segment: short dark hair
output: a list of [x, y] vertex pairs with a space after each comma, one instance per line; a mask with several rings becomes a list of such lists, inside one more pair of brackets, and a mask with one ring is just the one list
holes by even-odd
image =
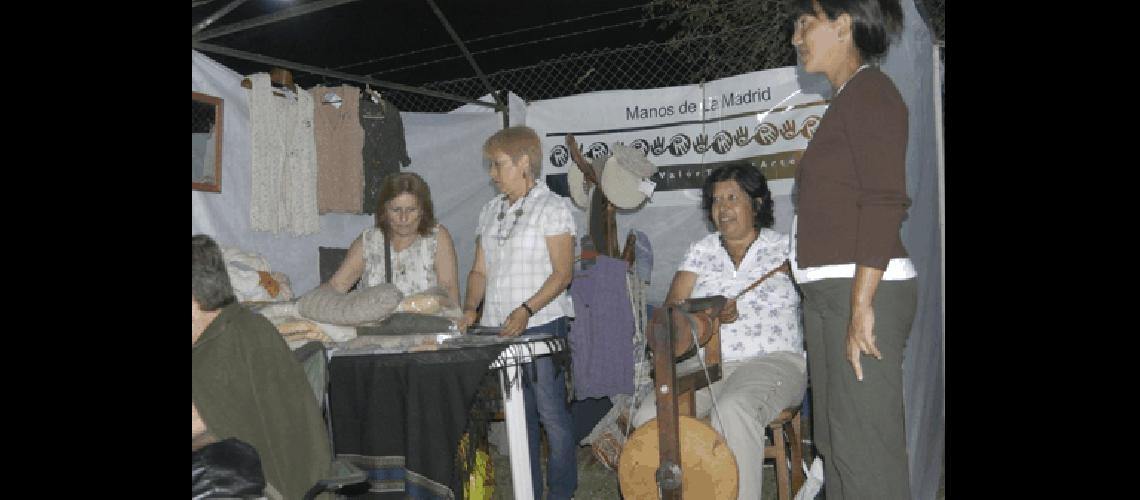
[[375, 225], [383, 230], [384, 234], [388, 234], [386, 204], [397, 196], [406, 193], [412, 194], [416, 198], [419, 205], [421, 218], [417, 230], [420, 235], [426, 236], [437, 224], [434, 214], [433, 204], [431, 198], [430, 190], [426, 182], [418, 174], [410, 172], [403, 172], [385, 176], [381, 186], [375, 219]]
[[[709, 219], [715, 227], [715, 222], [712, 218], [711, 209], [715, 184], [724, 181], [733, 180], [745, 191], [752, 200], [753, 220], [753, 226], [758, 230], [762, 228], [770, 228], [774, 223], [774, 205], [771, 194], [764, 175], [747, 160], [735, 160], [727, 163], [713, 171], [706, 180], [702, 188], [702, 208], [708, 212]], [[760, 197], [759, 203], [755, 200]]]
[[892, 38], [902, 30], [903, 20], [903, 13], [899, 0], [789, 0], [789, 8], [793, 22], [802, 15], [818, 16], [815, 7], [817, 3], [830, 21], [845, 13], [852, 18], [852, 33], [854, 44], [864, 62], [878, 62], [888, 49]]
[[223, 254], [217, 243], [208, 236], [200, 234], [192, 236], [192, 296], [198, 303], [203, 311], [213, 311], [236, 302], [236, 300], [226, 268]]
[[538, 179], [541, 173], [543, 160], [541, 146], [541, 140], [537, 132], [530, 127], [522, 126], [513, 126], [498, 131], [489, 137], [483, 145], [483, 153], [488, 156], [495, 152], [500, 152], [510, 157], [513, 162], [518, 162], [522, 155], [527, 155], [529, 162], [529, 171], [534, 179]]

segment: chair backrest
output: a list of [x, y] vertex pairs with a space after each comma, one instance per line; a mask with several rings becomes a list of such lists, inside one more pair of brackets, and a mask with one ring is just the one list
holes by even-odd
[[347, 255], [348, 248], [341, 248], [318, 246], [319, 258], [319, 271], [320, 283], [325, 283], [333, 276]]
[[328, 410], [328, 391], [329, 375], [327, 350], [323, 343], [316, 341], [311, 341], [293, 350], [295, 357], [301, 364], [311, 385], [325, 421], [333, 460], [326, 475], [305, 494], [304, 500], [312, 500], [319, 494], [326, 491], [333, 492], [339, 491], [343, 487], [367, 481], [367, 473], [345, 459], [338, 459], [335, 454], [330, 412]]
[[324, 409], [324, 398], [328, 381], [328, 375], [326, 349], [320, 341], [311, 341], [293, 350], [294, 356], [304, 369], [320, 408]]

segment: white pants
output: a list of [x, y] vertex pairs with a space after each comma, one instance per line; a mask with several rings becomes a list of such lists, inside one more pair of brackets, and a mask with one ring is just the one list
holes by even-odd
[[[715, 396], [720, 418], [714, 413], [710, 418], [713, 428], [723, 436], [734, 455], [738, 468], [739, 500], [761, 500], [762, 476], [766, 427], [784, 408], [801, 404], [806, 387], [806, 360], [804, 355], [790, 352], [774, 352], [750, 359], [722, 363], [722, 378], [707, 388], [697, 391], [695, 399], [697, 418], [709, 416], [713, 407], [709, 392], [710, 388]], [[651, 392], [648, 397], [642, 398], [633, 416], [633, 426], [638, 427], [656, 416], [655, 400]]]

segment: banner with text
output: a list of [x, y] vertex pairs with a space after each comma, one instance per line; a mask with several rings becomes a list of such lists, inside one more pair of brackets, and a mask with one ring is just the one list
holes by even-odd
[[827, 103], [820, 93], [802, 88], [795, 67], [785, 67], [740, 75], [696, 85], [639, 90], [605, 91], [531, 102], [527, 110], [526, 124], [539, 132], [543, 142], [543, 176], [553, 188], [562, 182], [572, 163], [565, 141], [566, 135], [573, 133], [585, 157], [608, 156], [613, 143], [627, 144], [643, 152], [659, 170], [651, 179], [657, 186], [648, 204], [654, 206], [692, 205], [699, 202], [701, 185], [710, 172], [726, 161], [748, 159], [766, 175], [774, 195], [790, 194], [798, 160], [823, 116]]

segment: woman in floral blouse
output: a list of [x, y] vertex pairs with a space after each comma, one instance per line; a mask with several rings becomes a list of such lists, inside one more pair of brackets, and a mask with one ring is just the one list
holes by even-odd
[[[774, 221], [772, 197], [763, 175], [746, 160], [727, 164], [710, 175], [703, 188], [702, 203], [717, 231], [692, 244], [673, 280], [666, 300], [666, 304], [678, 304], [689, 298], [722, 295], [730, 299], [721, 314], [722, 379], [696, 393], [697, 417], [707, 416], [712, 405], [708, 390], [715, 396], [720, 416], [711, 418], [712, 426], [723, 435], [735, 456], [738, 470], [740, 500], [761, 498], [764, 429], [784, 408], [800, 405], [806, 386], [806, 359], [804, 354], [798, 294], [787, 272], [776, 272], [737, 299], [732, 299], [767, 273], [784, 265], [788, 255], [788, 236], [770, 229]], [[653, 397], [647, 399], [634, 416], [634, 425], [640, 425], [656, 415]]]

